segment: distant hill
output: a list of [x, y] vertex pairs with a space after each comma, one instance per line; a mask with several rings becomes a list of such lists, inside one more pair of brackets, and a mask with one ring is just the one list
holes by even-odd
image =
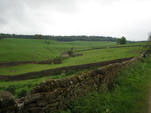
[[1, 35], [0, 33], [1, 37], [8, 38], [17, 38], [32, 39], [46, 39], [60, 41], [110, 41], [114, 42], [117, 41], [117, 38], [112, 37], [98, 36], [84, 36], [86, 35], [78, 36], [59, 36], [45, 35], [23, 35], [9, 34], [5, 34], [1, 33]]

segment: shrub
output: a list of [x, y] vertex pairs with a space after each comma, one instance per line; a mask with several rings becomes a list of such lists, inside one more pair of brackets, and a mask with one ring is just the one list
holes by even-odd
[[17, 96], [20, 98], [26, 96], [27, 92], [24, 88], [23, 90], [20, 91]]
[[117, 39], [117, 43], [120, 44], [126, 44], [126, 42], [127, 42], [125, 37], [124, 36], [120, 39]]
[[54, 65], [55, 64], [61, 64], [62, 62], [62, 58], [60, 57], [56, 58], [53, 60]]
[[9, 85], [6, 89], [6, 91], [8, 91], [13, 94], [15, 94], [16, 88], [16, 86], [14, 85]]

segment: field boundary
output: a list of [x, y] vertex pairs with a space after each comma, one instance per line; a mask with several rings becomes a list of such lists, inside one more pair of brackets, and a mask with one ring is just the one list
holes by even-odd
[[52, 111], [56, 111], [57, 112], [58, 110], [66, 108], [68, 106], [69, 102], [79, 97], [79, 96], [83, 96], [88, 93], [95, 91], [102, 91], [104, 87], [105, 88], [109, 88], [112, 84], [112, 82], [116, 77], [116, 73], [120, 71], [126, 67], [127, 66], [134, 63], [138, 60], [136, 57], [134, 57], [130, 59], [125, 61], [112, 63], [113, 64], [106, 65], [98, 69], [75, 76], [64, 78], [60, 80], [52, 80], [54, 79], [47, 80], [43, 82], [39, 85], [31, 90], [25, 97], [20, 98], [16, 100], [10, 100], [11, 102], [13, 101], [13, 104], [9, 104], [1, 103], [7, 106], [2, 108], [2, 112], [14, 111], [17, 113], [30, 113], [28, 112], [34, 113], [38, 113], [42, 112], [44, 113], [48, 113]]
[[79, 70], [88, 69], [96, 67], [100, 67], [111, 64], [115, 63], [119, 63], [133, 59], [135, 57], [131, 57], [127, 58], [124, 58], [118, 59], [107, 61], [94, 63], [86, 64], [79, 65], [69, 66], [63, 67], [52, 69], [44, 70], [35, 72], [31, 72], [22, 74], [14, 75], [15, 76], [5, 75], [0, 75], [0, 80], [6, 80], [10, 81], [17, 80], [26, 80], [34, 78], [42, 77], [47, 76], [51, 76], [59, 74], [68, 72], [73, 70], [77, 71]]
[[[146, 56], [146, 52], [143, 52], [139, 58], [134, 57], [115, 60], [113, 60], [111, 64], [108, 60], [108, 65], [105, 65], [98, 69], [75, 76], [64, 78], [60, 80], [56, 80], [52, 79], [44, 81], [39, 85], [31, 90], [25, 97], [20, 98], [16, 100], [6, 95], [5, 96], [3, 95], [7, 93], [2, 93], [2, 100], [1, 104], [5, 107], [1, 107], [1, 111], [4, 112], [27, 113], [29, 113], [29, 112], [33, 113], [37, 112], [38, 113], [42, 112], [47, 113], [60, 110], [65, 108], [68, 106], [69, 102], [79, 97], [79, 96], [83, 96], [88, 93], [94, 91], [98, 91], [100, 92], [105, 88], [109, 89], [116, 77], [117, 72], [121, 71], [122, 70], [126, 67], [137, 62], [140, 58], [144, 58]], [[3, 98], [5, 98], [4, 101], [3, 103]], [[8, 102], [6, 104], [5, 100], [6, 101]], [[95, 64], [97, 63], [92, 63]]]
[[101, 49], [114, 48], [119, 48], [132, 47], [150, 47], [151, 45], [130, 45], [128, 46], [107, 46], [103, 47], [93, 48], [89, 49], [77, 50], [77, 52], [87, 51], [92, 50]]
[[36, 61], [27, 61], [13, 62], [0, 62], [0, 67], [5, 67], [14, 66], [26, 64], [60, 64], [62, 62], [61, 59], [56, 59], [58, 58], [50, 60]]
[[[49, 58], [48, 60], [36, 61], [26, 61], [12, 62], [0, 62], [0, 67], [5, 67], [14, 66], [26, 64], [57, 64], [62, 63], [61, 62], [60, 60], [59, 63], [57, 61], [57, 59], [52, 59], [50, 60]], [[81, 50], [76, 50], [76, 52], [79, 52], [93, 50], [102, 49], [113, 48], [117, 48], [132, 47], [147, 47], [151, 46], [151, 45], [133, 45], [129, 46], [107, 46], [103, 47], [93, 48]]]

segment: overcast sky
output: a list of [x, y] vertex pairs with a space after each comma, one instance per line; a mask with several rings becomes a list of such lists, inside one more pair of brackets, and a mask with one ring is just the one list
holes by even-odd
[[151, 29], [151, 13], [150, 15], [151, 7], [151, 0], [0, 0], [0, 32], [3, 33], [31, 34], [57, 35], [90, 35], [109, 36], [118, 37], [125, 36], [129, 40], [147, 40], [147, 36]]

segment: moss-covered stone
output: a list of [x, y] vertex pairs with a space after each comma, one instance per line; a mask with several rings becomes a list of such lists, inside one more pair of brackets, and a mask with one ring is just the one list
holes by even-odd
[[[60, 80], [48, 80], [43, 82], [38, 86], [34, 88], [33, 89], [28, 95], [18, 100], [17, 101], [17, 106], [16, 108], [16, 103], [12, 97], [10, 93], [6, 92], [0, 94], [0, 106], [2, 110], [6, 110], [6, 112], [11, 113], [15, 112], [17, 113], [49, 113], [52, 111], [57, 111], [57, 110], [65, 108], [71, 100], [75, 99], [88, 93], [94, 91], [101, 91], [105, 89], [110, 88], [112, 82], [115, 78], [116, 77], [116, 73], [126, 66], [127, 65], [131, 64], [137, 61], [137, 59], [135, 58], [130, 60], [118, 63], [114, 63], [109, 65], [107, 65], [96, 70], [94, 70], [90, 72], [85, 72], [78, 76], [73, 76], [69, 78], [65, 78]], [[17, 112], [14, 110], [17, 110], [18, 107], [18, 110]], [[13, 112], [8, 112], [11, 110]], [[5, 112], [0, 112], [1, 113], [5, 113]]]

